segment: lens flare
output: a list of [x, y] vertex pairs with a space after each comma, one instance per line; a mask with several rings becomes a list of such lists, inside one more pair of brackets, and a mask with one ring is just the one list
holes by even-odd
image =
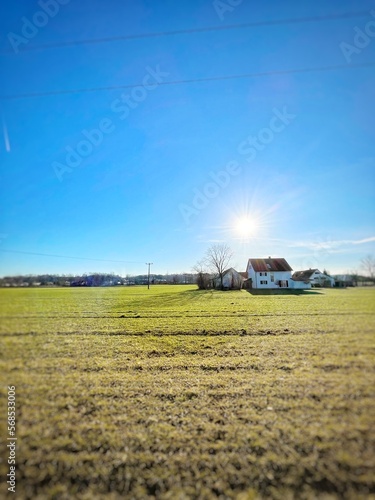
[[237, 234], [244, 238], [248, 237], [255, 236], [259, 226], [257, 220], [254, 218], [248, 216], [245, 216], [238, 218], [235, 223], [235, 229]]

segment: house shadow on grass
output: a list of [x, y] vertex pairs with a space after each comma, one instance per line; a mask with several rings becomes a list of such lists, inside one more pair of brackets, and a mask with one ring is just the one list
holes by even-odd
[[317, 294], [319, 295], [324, 293], [321, 291], [314, 290], [308, 289], [304, 290], [288, 289], [246, 289], [246, 291], [252, 295], [313, 295]]
[[194, 296], [206, 294], [212, 294], [225, 292], [230, 291], [234, 291], [241, 292], [245, 291], [252, 295], [314, 295], [318, 294], [319, 295], [324, 294], [324, 292], [320, 290], [312, 289], [303, 289], [299, 290], [287, 288], [277, 289], [249, 289], [243, 288], [240, 290], [219, 290], [215, 289], [199, 290], [198, 288], [193, 290], [186, 290], [180, 293]]

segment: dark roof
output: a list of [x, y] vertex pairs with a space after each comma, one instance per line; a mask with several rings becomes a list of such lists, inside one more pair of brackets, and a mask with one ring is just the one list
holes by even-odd
[[246, 271], [244, 272], [239, 272], [239, 273], [244, 279], [248, 279], [248, 275]]
[[292, 278], [296, 281], [303, 281], [310, 280], [311, 277], [317, 269], [311, 269], [307, 270], [297, 271], [293, 273]]
[[268, 258], [264, 259], [249, 259], [248, 264], [251, 264], [255, 272], [286, 271], [292, 271], [292, 269], [289, 265], [284, 258]]

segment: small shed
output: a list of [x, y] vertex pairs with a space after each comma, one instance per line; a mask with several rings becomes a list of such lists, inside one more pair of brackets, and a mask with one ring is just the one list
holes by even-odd
[[[223, 289], [229, 290], [242, 289], [245, 279], [242, 274], [238, 272], [233, 268], [228, 268], [230, 269], [225, 270], [223, 274], [223, 279], [222, 283], [223, 285]], [[221, 281], [219, 276], [216, 276], [213, 280], [214, 287], [221, 289]]]

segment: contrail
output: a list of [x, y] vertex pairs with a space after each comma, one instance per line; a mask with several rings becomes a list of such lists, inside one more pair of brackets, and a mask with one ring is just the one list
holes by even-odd
[[2, 118], [3, 128], [3, 132], [4, 138], [5, 148], [7, 152], [10, 152], [10, 144], [8, 132], [4, 117]]

